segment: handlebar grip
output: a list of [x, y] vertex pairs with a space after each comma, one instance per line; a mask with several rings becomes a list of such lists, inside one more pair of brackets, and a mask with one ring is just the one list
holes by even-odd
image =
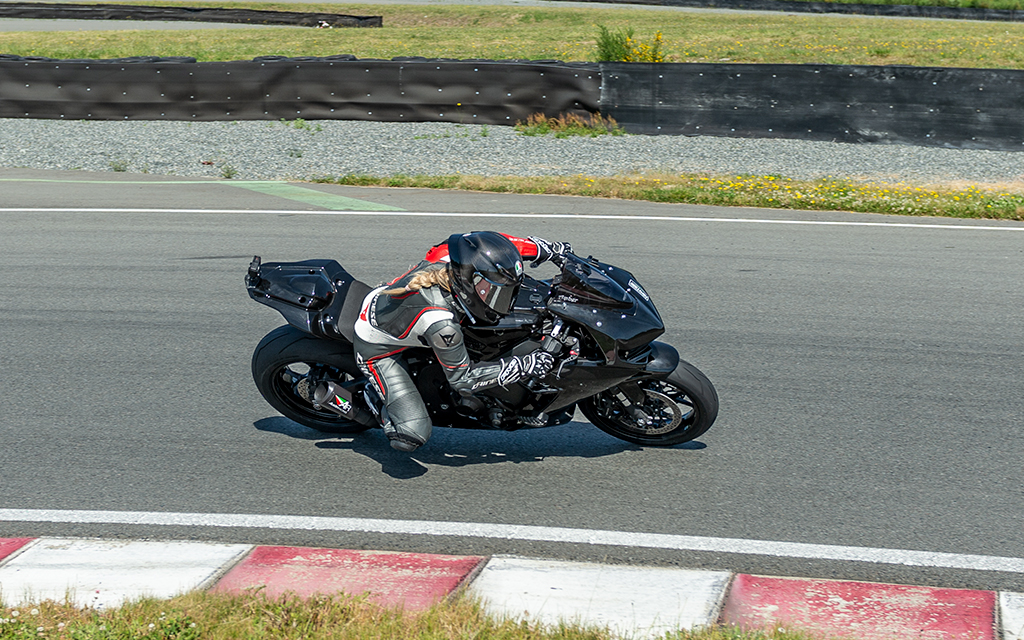
[[[563, 346], [561, 342], [551, 336], [544, 336], [541, 342], [541, 350], [546, 352], [557, 358], [561, 351]], [[527, 389], [533, 391], [539, 383], [538, 378], [532, 377], [530, 379], [523, 383]]]
[[556, 357], [561, 352], [563, 345], [559, 340], [551, 336], [544, 336], [541, 342], [541, 349], [546, 352]]

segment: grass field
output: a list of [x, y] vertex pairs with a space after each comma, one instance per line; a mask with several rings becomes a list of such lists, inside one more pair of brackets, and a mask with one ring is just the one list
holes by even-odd
[[233, 6], [266, 9], [383, 15], [383, 29], [319, 29], [275, 28], [248, 30], [73, 32], [62, 33], [30, 32], [0, 33], [0, 53], [68, 58], [107, 58], [146, 55], [191, 55], [202, 61], [240, 60], [262, 55], [319, 56], [348, 53], [367, 59], [410, 55], [457, 58], [593, 60], [598, 24], [614, 29], [631, 27], [642, 41], [661, 31], [667, 62], [809, 63], [972, 67], [1024, 69], [1024, 24], [940, 21], [917, 19], [884, 20], [867, 17], [722, 13], [594, 8], [424, 5], [374, 5], [189, 2], [195, 6]]

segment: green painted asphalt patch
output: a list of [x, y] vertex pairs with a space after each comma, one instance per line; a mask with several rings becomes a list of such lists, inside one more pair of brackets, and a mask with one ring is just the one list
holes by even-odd
[[278, 181], [219, 181], [215, 180], [185, 181], [137, 181], [133, 180], [117, 181], [82, 180], [38, 179], [0, 178], [0, 182], [78, 183], [83, 184], [152, 185], [168, 186], [201, 184], [206, 185], [220, 185], [246, 189], [251, 191], [295, 201], [333, 211], [406, 211], [401, 208], [324, 192]]
[[240, 181], [238, 182], [225, 182], [226, 185], [238, 187], [265, 194], [288, 199], [336, 211], [357, 211], [361, 210], [378, 211], [405, 211], [400, 208], [337, 195], [306, 188], [282, 182], [258, 181], [248, 182]]

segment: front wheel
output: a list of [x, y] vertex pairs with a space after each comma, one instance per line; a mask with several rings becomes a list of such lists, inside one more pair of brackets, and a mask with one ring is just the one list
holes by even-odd
[[665, 378], [644, 380], [637, 383], [627, 383], [599, 393], [580, 402], [579, 407], [590, 422], [606, 433], [626, 441], [645, 446], [669, 446], [693, 440], [706, 432], [713, 424], [717, 416], [719, 405], [717, 393], [709, 379], [698, 369], [685, 361], [680, 361], [675, 370]]
[[326, 409], [315, 407], [312, 396], [316, 385], [321, 381], [328, 380], [343, 384], [362, 376], [355, 362], [352, 346], [345, 342], [319, 339], [287, 324], [276, 329], [263, 338], [255, 350], [252, 359], [252, 373], [255, 384], [266, 401], [284, 416], [305, 426], [328, 433], [355, 433], [367, 430], [367, 426], [344, 418]]

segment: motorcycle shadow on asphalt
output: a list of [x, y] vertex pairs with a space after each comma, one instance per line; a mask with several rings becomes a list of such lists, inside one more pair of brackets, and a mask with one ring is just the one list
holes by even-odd
[[[380, 463], [383, 472], [396, 479], [410, 479], [427, 474], [430, 465], [457, 467], [481, 464], [490, 464], [540, 462], [552, 457], [596, 458], [614, 455], [629, 451], [642, 451], [643, 447], [613, 438], [586, 422], [574, 421], [562, 426], [512, 431], [501, 431], [436, 428], [427, 445], [412, 453], [398, 452], [390, 447], [381, 430], [375, 429], [355, 434], [335, 434], [322, 432], [301, 425], [281, 416], [259, 419], [253, 424], [257, 430], [278, 433], [293, 438], [316, 441], [316, 448], [350, 450]], [[694, 441], [675, 446], [671, 449], [698, 450], [706, 448], [705, 444]]]

